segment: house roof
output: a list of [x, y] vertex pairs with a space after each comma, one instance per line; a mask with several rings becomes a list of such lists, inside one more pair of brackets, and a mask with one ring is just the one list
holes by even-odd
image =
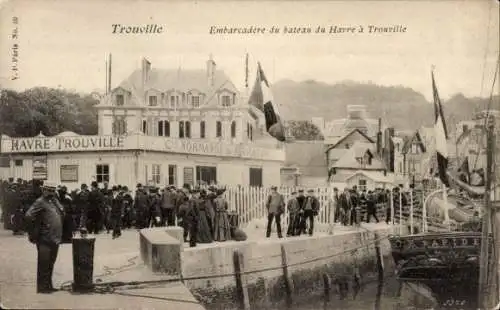
[[[155, 90], [160, 92], [177, 91], [185, 93], [192, 91], [197, 91], [206, 95], [209, 103], [214, 102], [217, 97], [212, 95], [217, 91], [224, 90], [239, 94], [236, 87], [222, 70], [216, 70], [214, 73], [214, 83], [212, 87], [209, 83], [206, 70], [162, 69], [154, 68], [149, 71], [149, 77], [147, 82], [144, 87], [146, 91], [151, 90]], [[142, 82], [142, 69], [137, 69], [126, 79], [119, 84], [117, 88], [121, 88], [130, 92], [135, 99], [141, 98]]]
[[416, 141], [420, 148], [422, 152], [426, 152], [426, 149], [425, 144], [419, 131], [417, 131], [411, 136], [405, 137], [403, 138], [403, 142], [402, 153], [408, 153], [410, 149], [412, 144]]
[[361, 170], [359, 170], [346, 177], [345, 180], [348, 180], [353, 177], [361, 174], [370, 179], [376, 182], [390, 183], [394, 182], [393, 178], [392, 178], [388, 176], [384, 176], [382, 173], [378, 172]]
[[381, 170], [386, 168], [383, 162], [378, 156], [374, 156], [375, 152], [376, 145], [373, 143], [355, 142], [351, 148], [347, 149], [345, 154], [331, 167], [336, 168], [344, 168], [353, 169], [362, 168], [360, 163], [357, 160], [357, 158], [363, 157], [368, 150], [372, 155], [372, 164], [362, 169], [375, 170]]
[[334, 148], [343, 142], [343, 141], [356, 132], [357, 132], [360, 134], [370, 142], [373, 143], [375, 143], [375, 141], [360, 130], [359, 129], [355, 129], [346, 134], [342, 137], [336, 142], [328, 147], [326, 151], [327, 153], [330, 149]]
[[302, 142], [285, 143], [285, 154], [286, 152], [285, 166], [294, 166], [299, 168], [302, 175], [313, 176], [323, 176], [326, 178], [328, 173], [327, 170], [326, 157], [324, 151], [324, 144], [321, 142], [316, 142], [300, 141]]

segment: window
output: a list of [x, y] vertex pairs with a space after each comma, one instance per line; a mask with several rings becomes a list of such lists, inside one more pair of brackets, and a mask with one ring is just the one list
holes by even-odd
[[201, 183], [212, 184], [216, 184], [217, 182], [216, 167], [204, 166], [197, 166], [196, 169], [196, 180], [197, 184], [203, 184]]
[[159, 184], [161, 182], [160, 173], [160, 165], [156, 164], [153, 164], [152, 167], [152, 179], [155, 184]]
[[124, 95], [118, 94], [120, 95], [116, 95], [116, 105], [119, 106], [123, 106], [124, 104]]
[[192, 96], [191, 99], [191, 103], [193, 107], [198, 108], [200, 105], [200, 96]]
[[179, 96], [177, 95], [171, 95], [170, 98], [170, 104], [171, 108], [176, 108], [179, 104]]
[[184, 167], [183, 172], [183, 183], [186, 184], [194, 185], [194, 169], [191, 167]]
[[402, 173], [403, 169], [402, 162], [399, 162], [399, 173]]
[[16, 159], [14, 163], [16, 167], [17, 166], [23, 166], [23, 160], [19, 159]]
[[157, 96], [149, 96], [149, 106], [157, 106]]
[[251, 142], [253, 139], [253, 126], [250, 124], [248, 124], [248, 137]]
[[163, 121], [159, 121], [158, 124], [158, 136], [170, 137], [170, 125], [169, 121], [165, 120]]
[[184, 123], [185, 122], [181, 121], [179, 123], [179, 138], [184, 138]]
[[144, 120], [142, 122], [142, 132], [145, 134], [147, 134], [148, 130], [146, 129], [148, 129], [147, 122], [148, 121]]
[[200, 124], [200, 138], [205, 138], [205, 121], [201, 121]]
[[179, 137], [182, 138], [190, 138], [191, 136], [191, 125], [189, 121], [180, 121], [179, 124]]
[[225, 95], [221, 97], [221, 100], [222, 106], [227, 107], [231, 105], [231, 97], [227, 95]]
[[190, 122], [188, 121], [186, 121], [184, 126], [185, 128], [185, 137], [187, 138], [191, 138]]
[[126, 121], [124, 116], [114, 116], [113, 119], [112, 127], [112, 131], [113, 135], [124, 135], [127, 131], [127, 126]]
[[110, 177], [109, 166], [110, 165], [104, 164], [102, 165], [96, 165], [96, 180], [98, 183], [109, 182]]
[[250, 186], [258, 187], [262, 187], [262, 168], [250, 168], [249, 173], [250, 179], [250, 183], [249, 181]]
[[175, 165], [168, 165], [168, 185], [172, 185], [176, 186], [177, 184], [177, 166]]
[[360, 179], [358, 182], [358, 188], [360, 191], [367, 190], [367, 181], [364, 179]]
[[350, 146], [347, 142], [345, 145], [345, 149], [349, 149]]
[[216, 124], [216, 137], [222, 137], [222, 123], [219, 121], [217, 121]]
[[5, 168], [11, 167], [10, 166], [10, 160], [9, 156], [4, 155], [0, 155], [0, 167]]
[[468, 131], [468, 125], [462, 125], [462, 132], [464, 132], [464, 133]]
[[231, 124], [231, 137], [234, 138], [236, 137], [236, 123], [234, 120]]

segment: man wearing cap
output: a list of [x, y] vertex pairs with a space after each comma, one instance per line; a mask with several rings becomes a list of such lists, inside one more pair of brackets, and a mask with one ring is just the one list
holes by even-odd
[[87, 224], [87, 229], [89, 233], [99, 234], [101, 227], [104, 214], [104, 197], [98, 187], [98, 183], [94, 180], [91, 184], [91, 189], [88, 196], [88, 208], [87, 215], [88, 219]]
[[284, 212], [285, 204], [284, 200], [283, 195], [277, 192], [277, 187], [272, 185], [270, 194], [267, 200], [266, 207], [268, 211], [268, 222], [267, 226], [266, 237], [269, 238], [271, 234], [271, 230], [273, 219], [275, 220], [276, 224], [278, 237], [282, 239], [281, 222], [281, 216]]
[[134, 201], [134, 205], [136, 213], [136, 228], [142, 229], [147, 227], [147, 222], [149, 218], [149, 210], [150, 204], [148, 195], [146, 191], [143, 187], [141, 183], [138, 183], [136, 187], [136, 192]]
[[287, 232], [287, 237], [290, 236], [295, 236], [297, 231], [298, 221], [297, 221], [299, 209], [299, 204], [296, 197], [297, 193], [295, 191], [291, 193], [291, 197], [287, 203], [287, 207], [289, 215], [289, 222]]
[[301, 223], [299, 229], [299, 235], [306, 230], [306, 222], [309, 218], [309, 224], [308, 233], [311, 237], [313, 235], [314, 227], [314, 216], [318, 216], [320, 206], [318, 199], [314, 195], [314, 190], [309, 188], [304, 204], [303, 210], [304, 210]]
[[36, 243], [38, 255], [37, 260], [37, 292], [46, 294], [56, 291], [53, 286], [52, 281], [53, 268], [57, 257], [59, 246], [62, 240], [63, 228], [63, 220], [64, 214], [63, 207], [56, 198], [55, 185], [51, 184], [45, 184], [43, 188], [43, 193], [28, 210], [26, 214], [29, 230], [29, 242]]

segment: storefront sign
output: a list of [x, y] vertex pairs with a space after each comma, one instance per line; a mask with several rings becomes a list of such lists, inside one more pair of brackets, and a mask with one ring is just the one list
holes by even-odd
[[438, 238], [434, 237], [430, 238], [424, 238], [400, 239], [395, 241], [396, 247], [406, 250], [429, 249], [433, 249], [454, 248], [458, 247], [463, 248], [478, 248], [480, 245], [480, 236], [448, 237], [444, 236]]
[[45, 137], [23, 138], [12, 138], [10, 141], [10, 153], [23, 152], [44, 152], [67, 151], [101, 150], [108, 149], [117, 149], [124, 148], [124, 136], [77, 136], [73, 137]]
[[33, 159], [33, 179], [40, 180], [47, 180], [47, 157], [46, 155], [43, 155], [39, 156], [34, 156]]
[[60, 176], [61, 182], [78, 182], [78, 165], [61, 165], [60, 168]]
[[250, 146], [238, 144], [229, 144], [218, 142], [206, 142], [187, 140], [179, 140], [169, 139], [165, 141], [165, 147], [167, 151], [182, 153], [189, 153], [206, 155], [223, 156], [265, 159], [267, 155], [267, 150], [260, 148], [255, 148]]

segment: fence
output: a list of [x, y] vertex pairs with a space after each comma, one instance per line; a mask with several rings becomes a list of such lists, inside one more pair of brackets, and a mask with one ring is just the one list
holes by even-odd
[[[388, 214], [391, 224], [405, 226], [409, 226], [411, 231], [441, 231], [457, 228], [444, 224], [442, 216], [426, 212], [424, 211], [422, 206], [425, 199], [431, 191], [415, 191], [400, 193], [395, 197], [392, 190], [384, 200], [385, 201], [376, 203], [376, 212], [377, 216], [380, 221], [385, 221]], [[269, 189], [257, 187], [228, 187], [225, 194], [231, 210], [239, 214], [240, 224], [243, 227], [255, 220], [267, 218], [266, 200], [270, 193]], [[321, 208], [315, 222], [321, 224], [316, 226], [315, 230], [324, 232], [326, 230], [333, 212], [335, 212], [333, 200], [334, 195], [333, 188], [327, 187], [313, 188], [314, 194], [319, 200]], [[298, 189], [291, 187], [284, 187], [279, 189], [279, 193], [284, 196], [285, 202], [289, 200], [292, 192]], [[358, 210], [362, 221], [366, 220], [366, 206], [362, 204]], [[287, 228], [289, 219], [288, 210], [286, 210], [282, 218], [282, 227]]]

